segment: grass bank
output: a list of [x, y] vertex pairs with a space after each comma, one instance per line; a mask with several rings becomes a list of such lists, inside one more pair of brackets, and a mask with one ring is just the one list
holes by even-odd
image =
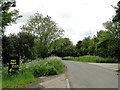
[[2, 89], [2, 70], [0, 70], [0, 90]]
[[8, 75], [8, 68], [6, 67], [3, 68], [2, 73], [3, 77], [2, 75], [2, 88], [15, 88], [22, 87], [35, 82], [35, 78], [37, 77], [44, 76], [54, 75], [62, 73], [64, 69], [64, 65], [61, 60], [61, 58], [57, 57], [49, 57], [47, 58], [46, 58], [42, 60], [43, 59], [34, 60], [28, 63], [22, 63], [20, 66], [20, 70], [18, 74], [12, 75], [13, 76]]
[[74, 57], [64, 57], [63, 60], [69, 60], [76, 61], [87, 62], [100, 63], [116, 63], [120, 62], [120, 60], [119, 60], [115, 58], [105, 58], [97, 56], [93, 56], [87, 55], [86, 56]]

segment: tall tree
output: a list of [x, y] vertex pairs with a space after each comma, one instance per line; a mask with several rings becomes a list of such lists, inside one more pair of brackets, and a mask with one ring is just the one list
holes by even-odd
[[3, 49], [2, 53], [3, 59], [3, 64], [7, 64], [10, 57], [12, 56], [14, 56], [12, 57], [17, 56], [25, 60], [31, 59], [31, 60], [36, 58], [36, 53], [34, 47], [35, 46], [34, 41], [34, 37], [35, 39], [34, 35], [33, 35], [29, 33], [23, 32], [19, 32], [17, 35], [13, 34], [12, 34], [8, 36], [3, 35], [2, 44], [2, 51]]
[[120, 22], [120, 1], [118, 2], [116, 7], [114, 7], [116, 10], [116, 14], [113, 19], [113, 22]]
[[76, 50], [75, 46], [73, 46], [72, 42], [68, 39], [70, 38], [61, 38], [59, 39], [52, 43], [54, 44], [52, 45], [53, 47], [52, 46], [53, 49], [51, 54], [62, 57], [67, 56], [76, 56]]
[[81, 40], [77, 42], [76, 46], [77, 52], [77, 56], [81, 56], [82, 54], [82, 50], [81, 49], [82, 45], [82, 41]]
[[2, 38], [2, 60], [3, 64], [7, 64], [9, 60], [10, 54], [13, 52], [11, 50], [13, 49], [13, 45], [11, 43], [9, 39], [10, 38], [4, 35]]
[[19, 32], [17, 35], [18, 38], [16, 42], [14, 47], [15, 47], [17, 52], [21, 58], [32, 59], [33, 59], [35, 58], [34, 54], [35, 56], [34, 48], [34, 44], [35, 46], [34, 41], [34, 37], [35, 39], [34, 35], [31, 34], [26, 32]]
[[98, 39], [94, 34], [94, 36], [90, 41], [88, 48], [88, 54], [91, 55], [97, 55], [96, 50], [96, 44], [98, 43]]
[[120, 30], [119, 23], [117, 22], [108, 21], [104, 23], [103, 22], [103, 26], [109, 31], [117, 37], [115, 38], [120, 38]]
[[115, 38], [115, 34], [113, 34], [109, 31], [101, 31], [99, 32], [98, 33], [99, 38], [98, 36], [98, 38], [99, 40], [97, 44], [97, 51], [98, 55], [102, 56], [103, 57], [109, 57], [109, 56], [113, 57], [117, 57], [118, 59], [118, 56], [120, 52], [119, 53], [120, 48], [119, 47], [119, 43], [117, 42], [119, 42], [118, 38]]
[[90, 42], [90, 37], [85, 37], [82, 42], [82, 48], [81, 46], [82, 54], [83, 55], [87, 55], [88, 53], [88, 49]]
[[12, 23], [16, 23], [16, 20], [21, 17], [23, 16], [19, 15], [19, 11], [15, 9], [11, 11], [10, 12], [10, 8], [15, 7], [16, 6], [16, 2], [13, 0], [1, 0], [0, 3], [0, 10], [1, 16], [0, 14], [0, 19], [2, 22], [1, 21], [0, 25], [2, 28], [2, 33], [4, 34], [6, 26], [12, 25], [10, 24]]
[[[119, 50], [120, 52], [120, 43], [119, 45], [120, 41], [120, 31], [119, 22], [116, 22], [108, 21], [103, 24], [104, 26], [107, 30], [108, 32], [109, 30], [111, 34], [112, 34], [110, 38], [109, 37], [110, 42], [108, 46], [109, 46], [109, 52], [111, 52], [111, 54], [110, 55], [115, 57], [120, 58], [119, 54], [120, 54]], [[112, 36], [112, 40], [111, 38]]]
[[29, 20], [26, 24], [21, 27], [21, 29], [28, 32], [33, 33], [38, 36], [40, 41], [44, 43], [46, 46], [46, 44], [49, 45], [52, 41], [56, 40], [63, 35], [63, 32], [64, 30], [58, 27], [57, 23], [56, 23], [52, 20], [50, 19], [53, 19], [49, 16], [48, 15], [45, 17], [41, 14], [39, 14], [38, 12], [36, 13], [32, 16], [31, 16]]
[[[22, 30], [29, 32], [38, 36], [38, 40], [40, 40], [40, 42], [43, 46], [44, 50], [42, 51], [46, 51], [46, 48], [48, 53], [49, 51], [50, 46], [51, 48], [51, 43], [56, 40], [63, 36], [64, 34], [63, 35], [64, 30], [60, 28], [59, 27], [56, 22], [53, 21], [51, 17], [47, 15], [45, 18], [42, 14], [39, 14], [38, 12], [36, 13], [32, 16], [30, 18], [26, 24], [21, 27]], [[47, 53], [46, 54], [47, 56]]]
[[82, 41], [81, 40], [77, 42], [76, 47], [78, 49], [80, 49], [82, 46]]

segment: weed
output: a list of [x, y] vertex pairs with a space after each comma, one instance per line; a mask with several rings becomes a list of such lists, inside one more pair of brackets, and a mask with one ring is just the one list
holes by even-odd
[[13, 88], [22, 87], [31, 83], [35, 82], [35, 77], [46, 76], [51, 75], [55, 75], [61, 73], [63, 70], [64, 66], [62, 62], [62, 59], [58, 57], [52, 56], [53, 57], [49, 57], [42, 60], [40, 59], [34, 60], [30, 62], [26, 63], [22, 63], [22, 61], [20, 67], [19, 72], [18, 74], [10, 75], [12, 76], [8, 75], [8, 67], [4, 67], [2, 71], [2, 87], [5, 88]]
[[118, 59], [112, 58], [105, 58], [97, 56], [93, 56], [87, 55], [86, 56], [74, 57], [64, 57], [63, 60], [70, 60], [75, 61], [88, 62], [101, 63], [118, 63], [120, 61]]

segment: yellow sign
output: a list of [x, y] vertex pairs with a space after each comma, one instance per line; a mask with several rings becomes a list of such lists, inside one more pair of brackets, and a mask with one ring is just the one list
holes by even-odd
[[11, 60], [10, 64], [13, 65], [11, 64], [16, 64], [16, 60]]
[[9, 61], [9, 65], [8, 72], [10, 74], [15, 73], [19, 71], [19, 57], [11, 57]]

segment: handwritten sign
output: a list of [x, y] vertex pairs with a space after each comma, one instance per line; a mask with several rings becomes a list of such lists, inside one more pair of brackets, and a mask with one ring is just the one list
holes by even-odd
[[9, 62], [8, 73], [11, 74], [19, 72], [19, 57], [10, 57]]

